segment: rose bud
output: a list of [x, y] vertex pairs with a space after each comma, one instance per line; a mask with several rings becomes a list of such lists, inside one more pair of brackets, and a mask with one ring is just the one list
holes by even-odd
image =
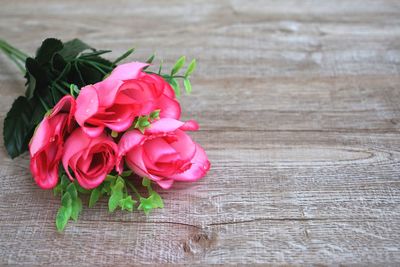
[[[75, 177], [81, 186], [86, 189], [92, 189], [101, 184], [114, 167], [118, 148], [110, 136], [103, 132], [99, 136], [92, 138], [84, 133], [81, 128], [78, 128], [68, 137], [65, 143], [64, 153], [62, 157], [62, 162], [65, 170], [71, 181]], [[74, 175], [74, 176], [70, 173], [70, 168]]]
[[77, 107], [75, 116], [78, 123], [89, 136], [95, 137], [101, 134], [106, 127], [116, 132], [122, 132], [128, 129], [132, 124], [135, 117], [149, 114], [152, 110], [161, 109], [160, 117], [167, 117], [179, 119], [181, 111], [179, 103], [175, 99], [175, 95], [173, 90], [169, 84], [160, 76], [153, 74], [147, 74], [141, 70], [149, 64], [135, 62], [120, 65], [114, 69], [112, 73], [104, 80], [98, 83], [84, 87], [81, 91], [77, 99]]
[[58, 182], [58, 173], [59, 165], [63, 151], [64, 140], [67, 133], [71, 131], [74, 123], [73, 119], [73, 115], [75, 111], [75, 100], [72, 96], [68, 95], [62, 98], [54, 107], [49, 115], [46, 115], [37, 128], [33, 136], [29, 145], [30, 157], [31, 157], [30, 168], [35, 181], [42, 189], [50, 189], [56, 186]]
[[210, 168], [210, 163], [203, 149], [188, 136], [185, 131], [198, 129], [197, 123], [193, 121], [189, 121], [185, 123], [174, 119], [165, 118], [152, 123], [150, 127], [146, 129], [144, 134], [137, 130], [128, 131], [122, 137], [119, 142], [118, 147], [119, 151], [117, 163], [117, 171], [122, 173], [124, 161], [124, 157], [127, 164], [137, 175], [148, 178], [156, 182], [164, 189], [170, 188], [174, 181], [194, 181], [203, 177]]

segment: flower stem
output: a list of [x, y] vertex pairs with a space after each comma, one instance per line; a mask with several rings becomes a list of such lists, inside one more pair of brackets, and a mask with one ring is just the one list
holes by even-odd
[[50, 109], [46, 103], [42, 98], [42, 97], [39, 96], [40, 103], [41, 103], [43, 107], [46, 111], [46, 112]]
[[16, 48], [12, 46], [6, 42], [4, 40], [0, 39], [0, 48], [9, 59], [13, 61], [24, 75], [26, 71], [23, 65], [28, 57], [29, 56]]
[[125, 181], [136, 195], [138, 198], [139, 199], [142, 197], [137, 190], [133, 184], [128, 181]]

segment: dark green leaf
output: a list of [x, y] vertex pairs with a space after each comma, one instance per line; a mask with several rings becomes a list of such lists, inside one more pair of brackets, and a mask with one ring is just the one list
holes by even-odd
[[113, 63], [115, 65], [121, 61], [126, 58], [132, 53], [133, 53], [135, 49], [133, 48], [131, 48], [122, 55], [116, 59]]
[[155, 54], [153, 53], [146, 61], [146, 63], [151, 64], [155, 58]]
[[40, 65], [38, 61], [32, 58], [27, 58], [26, 62], [25, 62], [27, 74], [26, 73], [27, 83], [27, 89], [25, 94], [28, 99], [30, 99], [34, 96], [35, 92], [37, 92], [42, 96], [49, 93], [49, 91], [47, 87], [49, 84], [49, 80], [45, 68]]
[[[155, 57], [155, 56], [154, 52], [146, 61], [146, 63], [151, 64], [153, 61]], [[144, 67], [143, 70], [145, 70], [151, 65]]]
[[78, 39], [74, 39], [64, 43], [64, 45], [63, 49], [59, 52], [62, 57], [66, 60], [69, 61], [75, 58], [82, 52], [89, 49], [94, 49], [90, 47], [90, 46]]
[[27, 71], [25, 76], [27, 80], [26, 85], [27, 87], [25, 95], [30, 99], [32, 98], [35, 91], [36, 85], [36, 80], [34, 76]]
[[54, 71], [59, 72], [63, 71], [66, 66], [69, 62], [66, 62], [62, 56], [58, 53], [55, 53], [53, 57], [52, 56], [51, 66], [51, 70]]
[[101, 195], [101, 189], [102, 188], [98, 187], [94, 189], [93, 189], [90, 196], [89, 203], [89, 207], [91, 208], [96, 204], [99, 199]]
[[36, 57], [35, 58], [40, 65], [44, 65], [50, 62], [54, 54], [62, 49], [63, 49], [63, 45], [61, 41], [57, 39], [53, 38], [49, 38], [44, 40], [42, 44], [39, 48], [36, 53]]
[[186, 78], [183, 80], [185, 89], [187, 94], [190, 94], [192, 91], [192, 87], [189, 79], [187, 78]]
[[3, 135], [4, 139], [4, 143], [8, 153], [11, 158], [15, 158], [22, 153], [27, 150], [28, 144], [33, 131], [34, 127], [31, 123], [31, 118], [33, 109], [25, 96], [20, 96], [15, 100], [4, 121]]
[[188, 66], [186, 71], [184, 75], [186, 77], [190, 76], [194, 71], [196, 67], [197, 64], [196, 59], [193, 59]]
[[183, 56], [179, 58], [176, 62], [171, 71], [171, 76], [173, 76], [177, 73], [178, 73], [180, 69], [184, 66], [185, 62], [185, 56]]
[[[31, 124], [34, 126], [40, 123], [42, 120], [44, 116], [47, 111], [39, 102], [39, 100], [35, 98], [33, 98], [29, 100], [29, 102], [31, 107], [34, 107], [33, 110], [31, 121]], [[33, 135], [30, 135], [29, 140], [30, 138]]]

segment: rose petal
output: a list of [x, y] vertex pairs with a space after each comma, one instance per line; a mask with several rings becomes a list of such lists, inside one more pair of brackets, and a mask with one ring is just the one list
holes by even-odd
[[196, 144], [196, 153], [191, 162], [192, 164], [191, 168], [181, 173], [173, 175], [168, 178], [170, 178], [177, 181], [195, 181], [203, 177], [207, 172], [210, 168], [210, 162], [209, 162], [204, 150], [203, 149], [200, 145]]
[[140, 62], [130, 62], [132, 63], [127, 63], [119, 65], [114, 69], [108, 78], [110, 79], [119, 80], [124, 80], [135, 79], [137, 78], [144, 67], [149, 66], [149, 64]]
[[75, 118], [78, 123], [80, 126], [84, 126], [85, 122], [91, 117], [97, 113], [98, 111], [99, 102], [98, 95], [94, 86], [90, 85], [89, 85], [82, 88], [76, 100], [76, 105], [77, 105], [75, 113]]

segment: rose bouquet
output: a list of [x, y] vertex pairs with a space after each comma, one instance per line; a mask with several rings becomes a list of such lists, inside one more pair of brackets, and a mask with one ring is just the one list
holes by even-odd
[[[108, 206], [110, 213], [117, 209], [131, 211], [135, 209], [141, 210], [148, 214], [153, 208], [162, 208], [164, 204], [159, 194], [153, 188], [155, 184], [164, 189], [170, 188], [175, 181], [191, 182], [202, 178], [210, 168], [210, 164], [202, 147], [193, 141], [186, 132], [198, 130], [198, 124], [192, 120], [185, 122], [180, 121], [181, 108], [177, 98], [180, 94], [180, 78], [187, 93], [191, 93], [191, 84], [189, 78], [196, 66], [196, 60], [191, 61], [183, 74], [179, 74], [185, 64], [185, 56], [179, 59], [168, 74], [163, 73], [162, 62], [156, 72], [149, 70], [155, 57], [151, 56], [145, 63], [135, 62], [117, 65], [132, 53], [133, 48], [112, 62], [101, 56], [110, 50], [97, 50], [77, 39], [64, 43], [56, 39], [45, 39], [34, 57], [30, 57], [0, 39], [0, 48], [20, 69], [27, 79], [25, 96], [18, 97], [13, 104], [4, 121], [4, 142], [9, 155], [13, 158], [28, 150], [30, 154], [30, 168], [35, 182], [43, 189], [53, 189], [55, 195], [61, 195], [61, 205], [56, 216], [56, 226], [59, 231], [63, 230], [70, 219], [76, 220], [82, 209], [81, 194], [89, 194], [89, 207], [93, 207], [100, 197], [108, 197]], [[134, 181], [138, 179], [142, 180], [138, 183]]]

